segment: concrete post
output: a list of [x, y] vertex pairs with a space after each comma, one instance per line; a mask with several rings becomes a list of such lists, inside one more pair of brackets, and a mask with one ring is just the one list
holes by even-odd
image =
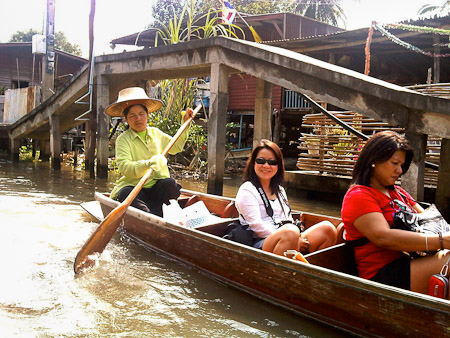
[[210, 107], [208, 125], [208, 177], [207, 192], [211, 194], [222, 195], [223, 191], [223, 183], [226, 135], [226, 118], [229, 96], [228, 91], [229, 69], [225, 65], [218, 63], [211, 64], [210, 103]]
[[441, 139], [440, 159], [439, 170], [435, 202], [437, 206], [441, 213], [448, 222], [450, 222], [450, 139]]
[[411, 164], [407, 173], [403, 175], [401, 179], [402, 187], [414, 198], [419, 201], [423, 201], [424, 197], [424, 181], [425, 163], [425, 159], [427, 140], [427, 135], [423, 134], [418, 134], [411, 132], [406, 131], [405, 135], [411, 147], [414, 151], [414, 159]]
[[50, 124], [50, 149], [51, 157], [52, 169], [57, 170], [61, 170], [61, 142], [62, 142], [60, 126], [60, 120], [59, 116], [55, 115], [51, 115], [49, 118]]
[[256, 88], [255, 106], [254, 117], [254, 124], [253, 147], [262, 139], [272, 140], [271, 124], [272, 102], [272, 84], [265, 81], [261, 79], [257, 79]]
[[101, 76], [97, 76], [97, 89], [96, 93], [97, 103], [97, 124], [98, 128], [97, 139], [97, 177], [102, 178], [108, 178], [108, 169], [109, 147], [109, 132], [110, 118], [104, 112], [110, 101], [109, 98], [109, 88], [107, 80], [105, 76], [99, 75]]

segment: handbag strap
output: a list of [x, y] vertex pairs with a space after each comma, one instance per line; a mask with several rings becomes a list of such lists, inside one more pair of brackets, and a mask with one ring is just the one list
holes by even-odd
[[[279, 227], [279, 225], [276, 221], [275, 222], [273, 209], [267, 196], [264, 190], [259, 182], [252, 182], [256, 189], [260, 195], [267, 213], [268, 215], [272, 220], [275, 226]], [[286, 204], [288, 202], [279, 190], [277, 193], [277, 198], [279, 202], [283, 212], [284, 214], [284, 209], [283, 204], [280, 199], [279, 197], [280, 193], [281, 195]], [[291, 211], [291, 209], [288, 203], [287, 205], [289, 208], [289, 214]]]
[[446, 262], [441, 269], [440, 275], [441, 274], [442, 276], [446, 276], [448, 272], [450, 259], [450, 254], [449, 257]]
[[[291, 216], [292, 210], [289, 203], [288, 202], [287, 198], [279, 189], [279, 193], [277, 195], [277, 199], [278, 199], [280, 204], [282, 208], [283, 213], [286, 217], [287, 218], [290, 214]], [[283, 203], [287, 206], [289, 208], [288, 215], [285, 214], [284, 211]], [[281, 200], [280, 199], [280, 195], [283, 202], [282, 204]]]

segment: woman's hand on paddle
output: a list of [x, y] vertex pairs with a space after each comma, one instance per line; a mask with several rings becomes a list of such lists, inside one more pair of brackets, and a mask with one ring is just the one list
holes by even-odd
[[185, 112], [181, 113], [184, 114], [183, 119], [184, 123], [185, 122], [190, 118], [193, 116], [193, 110], [190, 108], [188, 108]]
[[156, 172], [161, 170], [167, 164], [167, 160], [164, 155], [160, 154], [152, 156], [148, 162], [149, 167], [155, 171]]
[[310, 244], [307, 238], [306, 237], [302, 237], [302, 235], [300, 235], [299, 240], [299, 251], [302, 252], [308, 252], [309, 246]]

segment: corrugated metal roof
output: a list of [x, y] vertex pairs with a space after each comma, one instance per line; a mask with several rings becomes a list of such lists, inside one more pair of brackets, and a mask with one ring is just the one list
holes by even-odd
[[[312, 39], [321, 39], [329, 37], [341, 38], [342, 37], [349, 38], [361, 35], [363, 32], [366, 36], [370, 27], [366, 27], [353, 30], [344, 30], [328, 34], [306, 37], [302, 37], [291, 39], [282, 39], [278, 40], [266, 41], [260, 42], [264, 44], [275, 45], [281, 45], [281, 43], [303, 41], [309, 41]], [[439, 15], [435, 15], [418, 19], [410, 19], [398, 22], [395, 24], [405, 24], [421, 26], [440, 27], [450, 26], [450, 13]]]
[[[6, 43], [0, 43], [0, 48], [31, 48], [32, 46], [32, 42], [10, 42]], [[58, 49], [55, 49], [57, 54], [63, 55], [69, 57], [67, 58], [72, 58], [77, 59], [80, 61], [87, 62], [87, 59], [84, 58]]]
[[[324, 27], [328, 27], [328, 29], [340, 29], [345, 30], [345, 29], [330, 25], [298, 14], [286, 12], [282, 12], [278, 13], [270, 13], [254, 15], [244, 14], [240, 13], [245, 19], [250, 24], [257, 28], [257, 25], [265, 25], [272, 24], [272, 20], [281, 20], [278, 22], [283, 22], [286, 17], [295, 18], [301, 18], [301, 20]], [[154, 36], [159, 28], [160, 30], [162, 26], [155, 26], [155, 27], [143, 30], [143, 31], [121, 37], [111, 40], [111, 44], [137, 45], [138, 46], [148, 46], [150, 42], [154, 42], [155, 37]], [[247, 25], [237, 16], [235, 23], [238, 26], [247, 30]], [[139, 42], [136, 44], [136, 40]]]

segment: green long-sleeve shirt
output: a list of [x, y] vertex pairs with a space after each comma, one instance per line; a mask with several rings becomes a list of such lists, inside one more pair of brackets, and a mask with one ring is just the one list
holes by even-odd
[[[148, 126], [145, 141], [140, 138], [137, 133], [130, 128], [119, 136], [116, 141], [116, 159], [120, 173], [123, 175], [117, 182], [111, 193], [111, 198], [116, 199], [121, 188], [128, 186], [135, 186], [150, 167], [150, 158], [155, 155], [161, 154], [167, 144], [171, 141], [172, 137], [156, 128]], [[156, 182], [156, 180], [170, 177], [169, 171], [166, 164], [161, 170], [154, 172], [144, 185], [144, 188], [151, 188]], [[188, 135], [188, 131], [184, 131], [180, 136], [170, 150], [168, 154], [175, 154], [182, 151]]]

